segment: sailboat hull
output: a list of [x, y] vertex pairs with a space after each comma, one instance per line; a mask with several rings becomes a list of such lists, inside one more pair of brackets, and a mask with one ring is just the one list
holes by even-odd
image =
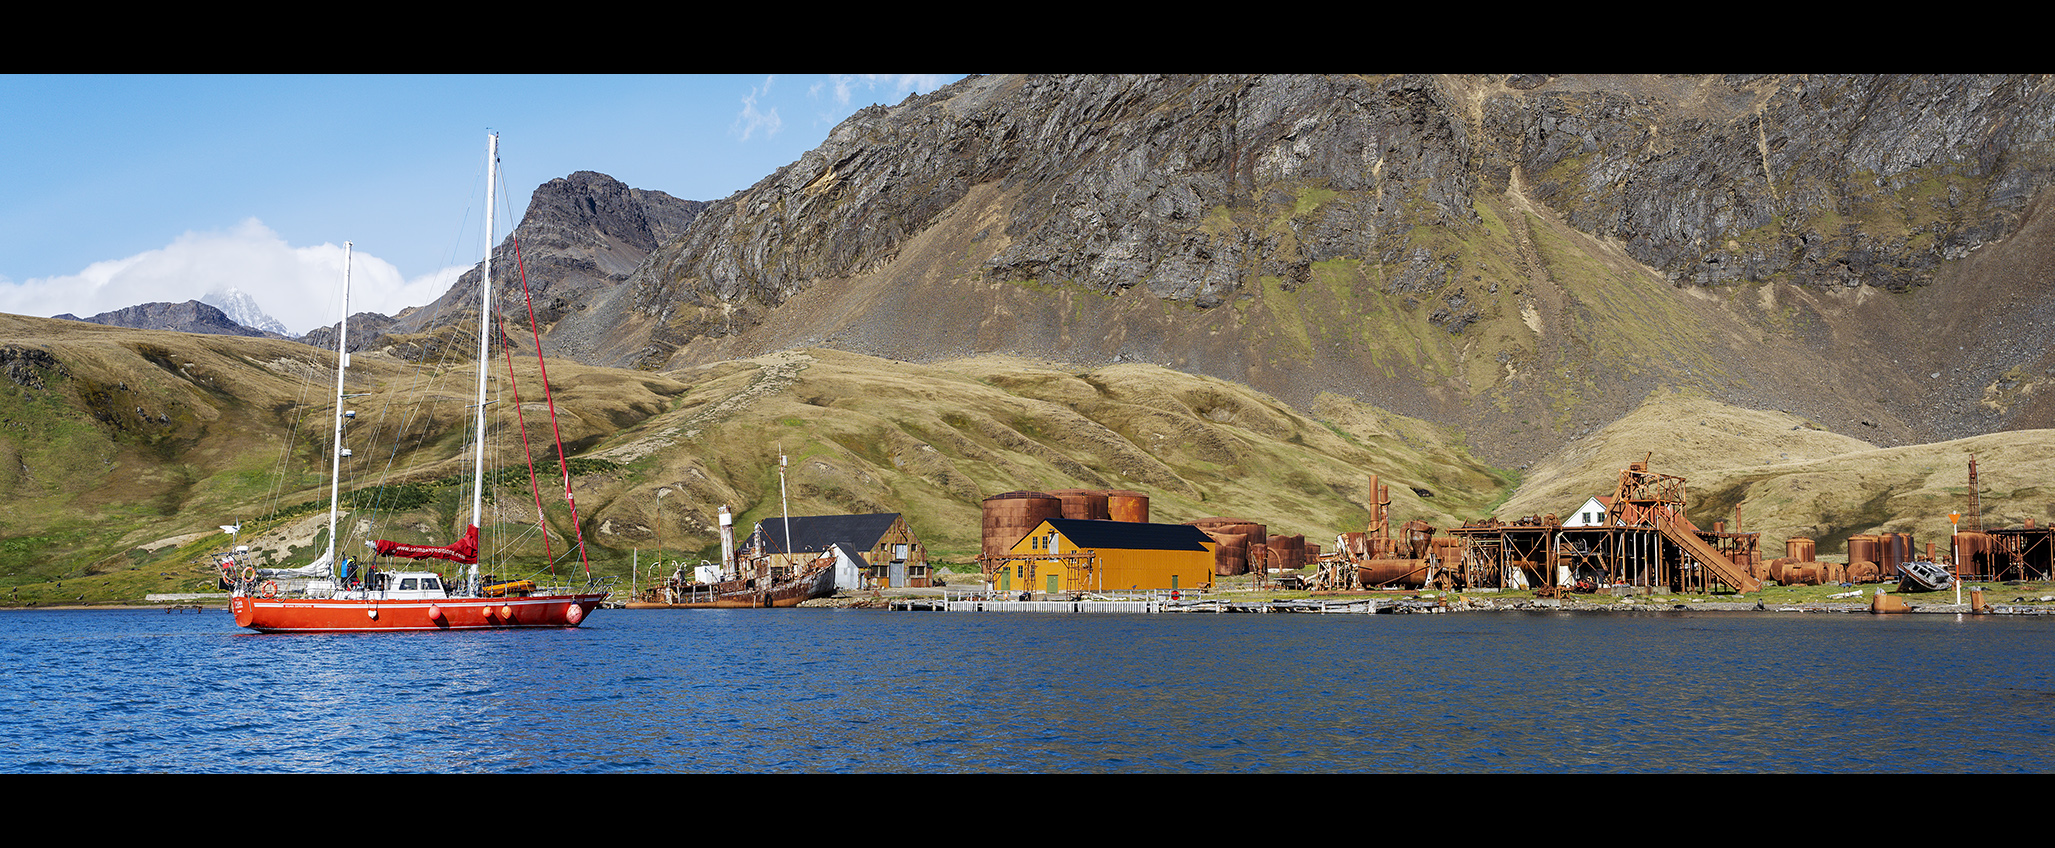
[[261, 632], [354, 632], [488, 630], [577, 627], [603, 604], [605, 593], [511, 598], [458, 598], [393, 600], [233, 597], [230, 604], [238, 626]]

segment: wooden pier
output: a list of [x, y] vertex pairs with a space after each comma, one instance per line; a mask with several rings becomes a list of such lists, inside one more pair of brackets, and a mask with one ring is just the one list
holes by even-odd
[[1155, 596], [1136, 598], [1030, 599], [994, 597], [988, 594], [970, 594], [958, 596], [905, 598], [893, 600], [888, 608], [898, 611], [1052, 613], [1092, 613], [1279, 614], [1398, 614], [1447, 612], [1446, 604], [1434, 599], [1356, 598], [1334, 600], [1316, 599], [1240, 602], [1217, 598], [1194, 598], [1190, 592], [1182, 592], [1178, 598]]

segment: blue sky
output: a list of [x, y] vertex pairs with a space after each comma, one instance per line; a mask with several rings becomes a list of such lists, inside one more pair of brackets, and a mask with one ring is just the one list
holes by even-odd
[[67, 312], [86, 316], [139, 303], [196, 299], [216, 288], [239, 287], [296, 333], [333, 321], [341, 244], [354, 241], [351, 311], [393, 312], [431, 300], [482, 250], [483, 175], [487, 132], [501, 134], [502, 238], [538, 184], [584, 169], [608, 174], [629, 185], [695, 200], [716, 200], [746, 188], [816, 146], [846, 116], [873, 103], [894, 104], [961, 78], [959, 74], [740, 74], [645, 76], [0, 76], [0, 312], [45, 316]]

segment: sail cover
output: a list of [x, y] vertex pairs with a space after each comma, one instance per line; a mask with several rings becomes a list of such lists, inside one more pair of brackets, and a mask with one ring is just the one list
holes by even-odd
[[478, 528], [471, 524], [462, 539], [448, 547], [403, 544], [385, 540], [377, 540], [371, 544], [378, 556], [394, 556], [411, 559], [442, 559], [464, 564], [473, 564], [477, 563], [478, 539]]

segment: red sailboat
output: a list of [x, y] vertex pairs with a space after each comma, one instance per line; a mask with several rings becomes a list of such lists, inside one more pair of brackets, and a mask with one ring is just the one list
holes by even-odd
[[[349, 255], [346, 243], [343, 324], [339, 326], [335, 424], [328, 551], [319, 559], [289, 574], [306, 579], [281, 581], [248, 565], [224, 576], [231, 584], [231, 608], [239, 626], [262, 632], [320, 632], [550, 628], [576, 627], [605, 602], [609, 592], [588, 576], [589, 591], [544, 591], [529, 580], [511, 580], [487, 584], [479, 573], [479, 530], [483, 509], [485, 413], [491, 315], [492, 190], [497, 176], [497, 135], [489, 136], [486, 254], [481, 278], [478, 395], [475, 416], [477, 445], [473, 479], [473, 518], [462, 539], [450, 546], [412, 545], [382, 540], [367, 543], [378, 557], [443, 560], [470, 566], [461, 584], [453, 586], [434, 571], [364, 569], [359, 575], [347, 560], [339, 571], [335, 559], [342, 439]], [[567, 500], [570, 496], [568, 472], [564, 475]], [[577, 524], [575, 502], [571, 505], [573, 525]]]

